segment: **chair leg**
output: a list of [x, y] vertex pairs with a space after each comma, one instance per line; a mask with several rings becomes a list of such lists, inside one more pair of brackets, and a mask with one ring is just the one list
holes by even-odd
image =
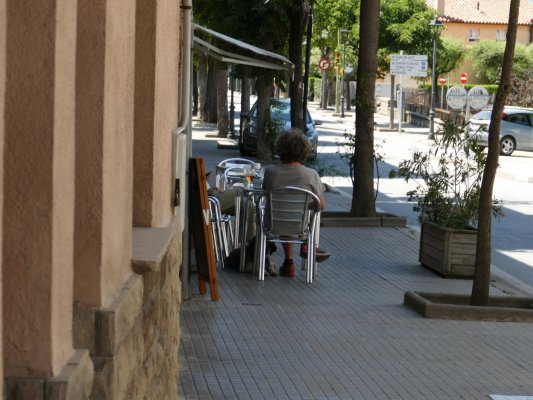
[[258, 265], [258, 279], [263, 282], [265, 274], [266, 252], [266, 236], [260, 232], [256, 237], [256, 248], [255, 257], [254, 261], [255, 265]]

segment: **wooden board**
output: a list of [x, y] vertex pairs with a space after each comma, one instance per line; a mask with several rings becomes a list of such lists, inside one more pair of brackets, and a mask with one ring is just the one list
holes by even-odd
[[207, 191], [207, 183], [204, 160], [201, 158], [191, 158], [190, 163], [189, 194], [190, 198], [189, 205], [189, 221], [195, 252], [199, 286], [199, 291], [203, 296], [206, 292], [206, 283], [210, 284], [211, 300], [216, 301], [219, 299], [218, 293], [214, 247], [214, 243], [212, 235], [210, 210]]

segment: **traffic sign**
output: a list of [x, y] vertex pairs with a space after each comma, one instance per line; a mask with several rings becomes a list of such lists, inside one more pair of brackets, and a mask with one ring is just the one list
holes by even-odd
[[396, 54], [391, 56], [390, 65], [390, 75], [402, 75], [423, 77], [427, 77], [428, 71], [428, 59], [427, 55], [400, 55]]
[[439, 83], [442, 85], [446, 84], [447, 80], [445, 77], [440, 77], [439, 79]]
[[468, 76], [468, 74], [466, 73], [461, 73], [460, 77], [460, 81], [462, 84], [466, 84]]
[[487, 105], [490, 98], [490, 95], [488, 91], [485, 87], [477, 86], [471, 88], [469, 92], [468, 91], [468, 96], [470, 107], [477, 110], [481, 109]]
[[461, 109], [465, 106], [467, 97], [467, 93], [463, 86], [456, 85], [449, 89], [446, 96], [447, 103], [450, 108], [455, 109]]
[[329, 59], [327, 58], [321, 58], [319, 62], [319, 68], [322, 70], [328, 70], [331, 68], [331, 64]]

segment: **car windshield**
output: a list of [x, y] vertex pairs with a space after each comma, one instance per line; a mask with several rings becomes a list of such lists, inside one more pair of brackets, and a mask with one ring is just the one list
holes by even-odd
[[[291, 122], [290, 107], [290, 102], [284, 102], [275, 100], [271, 104], [271, 114], [272, 118], [286, 122]], [[257, 107], [255, 106], [253, 111], [252, 118], [257, 119]], [[306, 121], [308, 124], [311, 123], [311, 120], [309, 112], [307, 112]]]
[[279, 120], [282, 120], [286, 122], [290, 122], [291, 118], [290, 113], [290, 104], [278, 102], [276, 102], [271, 104], [271, 112], [272, 118]]

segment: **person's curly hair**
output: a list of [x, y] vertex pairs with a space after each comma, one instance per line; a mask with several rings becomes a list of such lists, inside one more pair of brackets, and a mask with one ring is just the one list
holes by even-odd
[[285, 163], [292, 162], [304, 162], [311, 150], [310, 145], [305, 135], [300, 128], [292, 128], [286, 133], [280, 134], [276, 140], [275, 151], [279, 156], [281, 161]]

